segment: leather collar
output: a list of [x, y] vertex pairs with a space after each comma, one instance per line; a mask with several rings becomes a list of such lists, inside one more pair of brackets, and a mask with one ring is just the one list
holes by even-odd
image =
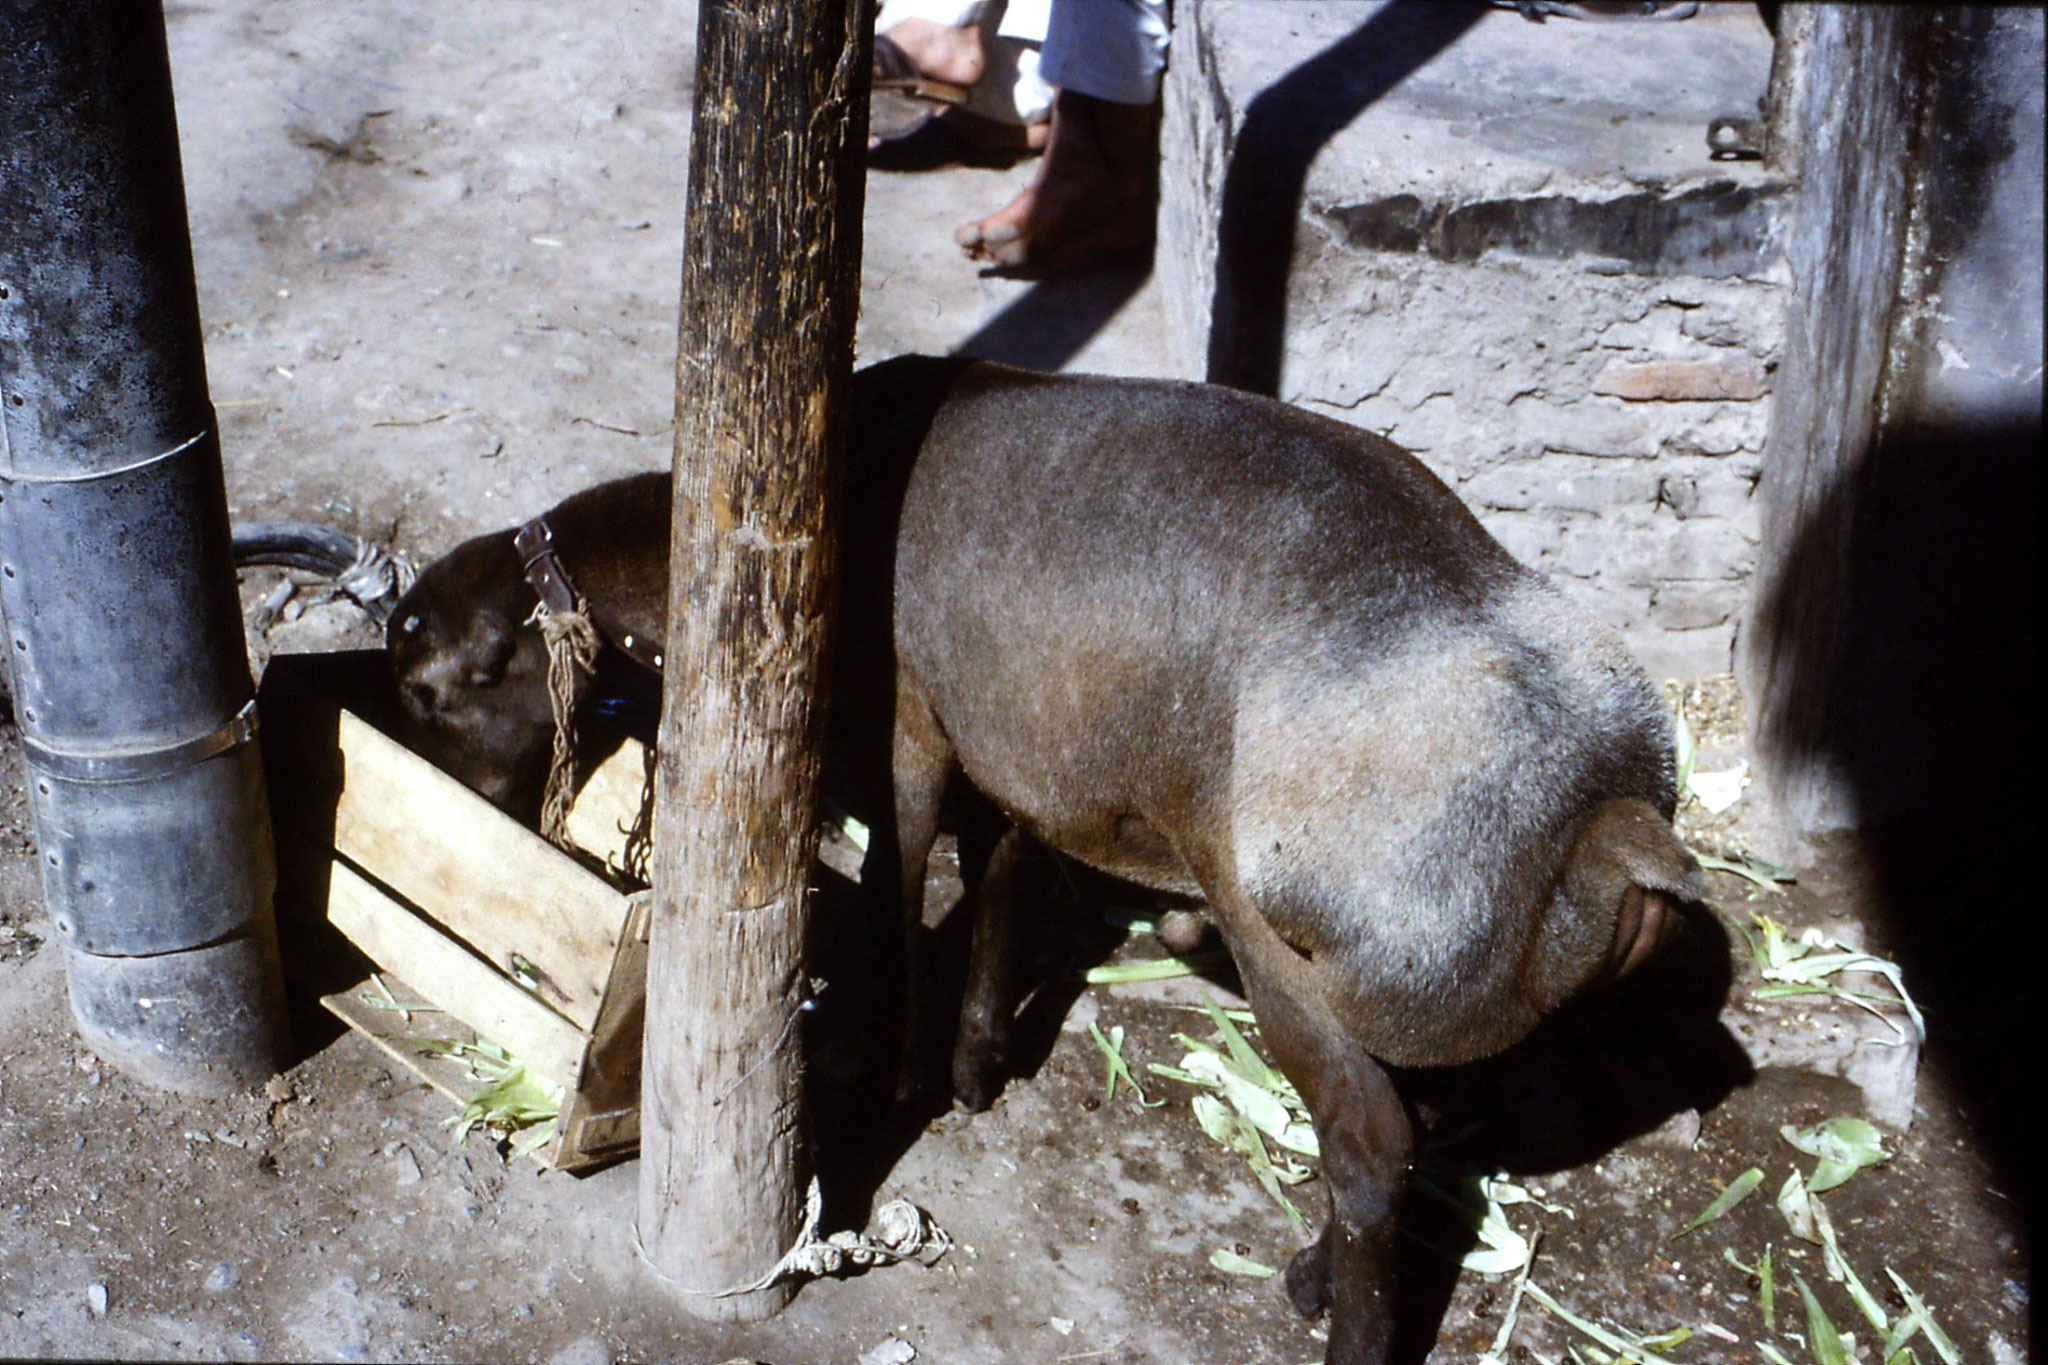
[[515, 534], [514, 544], [526, 578], [547, 610], [555, 614], [577, 610], [578, 594], [565, 566], [555, 549], [553, 533], [544, 516], [535, 518], [521, 526]]
[[[554, 535], [543, 515], [524, 524], [515, 532], [514, 544], [526, 578], [547, 610], [556, 613], [576, 611], [581, 597], [556, 547]], [[608, 645], [618, 649], [639, 665], [659, 673], [663, 657], [656, 642], [618, 630], [597, 605], [586, 603], [584, 608], [592, 623]]]

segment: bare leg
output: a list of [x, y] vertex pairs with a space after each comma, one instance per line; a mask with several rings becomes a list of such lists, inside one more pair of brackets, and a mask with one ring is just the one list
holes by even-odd
[[1330, 1219], [1318, 1241], [1295, 1256], [1285, 1279], [1291, 1300], [1308, 1316], [1327, 1307], [1330, 1313], [1327, 1365], [1382, 1365], [1392, 1340], [1395, 1278], [1395, 1222], [1414, 1142], [1406, 1110], [1385, 1071], [1352, 1040], [1325, 1004], [1319, 968], [1286, 945], [1246, 903], [1218, 901], [1228, 941], [1245, 980], [1261, 1033], [1285, 1074], [1298, 1086], [1315, 1122], [1332, 1203]]
[[1007, 1073], [1014, 1020], [1014, 874], [1029, 837], [1014, 825], [1004, 831], [993, 847], [973, 891], [974, 931], [967, 983], [952, 1066], [955, 1101], [971, 1113], [987, 1109], [1001, 1088]]
[[1050, 266], [1088, 256], [1140, 250], [1152, 241], [1157, 120], [1155, 106], [1118, 104], [1063, 90], [1055, 102], [1044, 158], [1030, 185], [999, 212], [955, 230], [955, 240], [971, 258], [1005, 267]]

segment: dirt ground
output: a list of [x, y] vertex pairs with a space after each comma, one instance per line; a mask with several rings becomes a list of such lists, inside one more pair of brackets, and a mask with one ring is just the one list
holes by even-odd
[[[1300, 1238], [1242, 1161], [1201, 1132], [1184, 1086], [1147, 1074], [1211, 1033], [1195, 1002], [1239, 1003], [1227, 979], [1083, 988], [1079, 969], [1162, 950], [1103, 917], [1151, 904], [1047, 862], [1028, 946], [1041, 986], [1028, 1008], [1023, 1070], [992, 1112], [886, 1122], [846, 1109], [822, 1066], [816, 1113], [837, 1218], [900, 1195], [928, 1209], [958, 1244], [935, 1268], [895, 1267], [808, 1285], [777, 1320], [738, 1329], [699, 1323], [633, 1255], [634, 1162], [576, 1179], [506, 1162], [482, 1135], [451, 1141], [447, 1103], [302, 1006], [297, 1064], [258, 1093], [211, 1101], [150, 1092], [101, 1065], [72, 1035], [58, 947], [44, 917], [16, 745], [0, 755], [0, 1358], [832, 1362], [1308, 1362], [1322, 1346], [1273, 1282], [1215, 1269], [1212, 1251], [1281, 1266]], [[284, 6], [229, 0], [172, 7], [170, 27], [208, 354], [234, 516], [327, 520], [392, 543], [422, 561], [597, 480], [666, 465], [692, 51], [680, 8], [615, 0], [562, 9], [494, 0]], [[1811, 850], [1782, 888], [1710, 873], [1722, 917], [1703, 911], [1672, 958], [1486, 1067], [1401, 1078], [1429, 1126], [1421, 1167], [1439, 1187], [1502, 1169], [1548, 1204], [1508, 1207], [1509, 1224], [1540, 1239], [1529, 1281], [1575, 1314], [1644, 1334], [1692, 1328], [1672, 1360], [1816, 1360], [1792, 1270], [1868, 1362], [1879, 1344], [1816, 1246], [1793, 1237], [1773, 1198], [1790, 1173], [1814, 1168], [1779, 1131], [1890, 1105], [1889, 1159], [1822, 1197], [1846, 1259], [1890, 1319], [1905, 1311], [1894, 1270], [1973, 1362], [2029, 1358], [2030, 1271], [2019, 1189], [1958, 1088], [1956, 1061], [1999, 1042], [1943, 1034], [1970, 1016], [1933, 1010], [1916, 1076], [1890, 1025], [1837, 998], [1763, 999], [1752, 953], [1729, 926], [1756, 912], [1885, 954], [1891, 949], [1859, 848]], [[980, 277], [952, 253], [950, 226], [1010, 195], [1029, 167], [874, 179], [870, 191], [861, 356], [960, 348], [1049, 367], [1160, 373], [1158, 286], [1135, 271], [1038, 286]], [[1474, 1235], [1420, 1192], [1409, 1200], [1402, 1331], [1413, 1359], [1472, 1360], [1489, 1346], [1514, 1301], [1513, 1277], [1456, 1270]], [[300, 585], [255, 654], [375, 642], [352, 608]], [[1741, 759], [1739, 701], [1723, 678], [1688, 693], [1705, 772]], [[1601, 1349], [1528, 1296], [1506, 1358], [1552, 1362]], [[1711, 854], [1768, 849], [1748, 797], [1721, 816], [1684, 812], [1687, 835]], [[1124, 1051], [1158, 1108], [1104, 1093], [1104, 1060], [1089, 1027], [1125, 1029]], [[1748, 1167], [1763, 1171], [1759, 1193], [1696, 1233], [1673, 1234]], [[934, 943], [957, 956], [956, 882], [942, 863], [933, 883]], [[1751, 1270], [1769, 1245], [1776, 1261], [1774, 1329]], [[279, 578], [244, 585], [252, 608]], [[1296, 1196], [1319, 1218], [1314, 1182]]]

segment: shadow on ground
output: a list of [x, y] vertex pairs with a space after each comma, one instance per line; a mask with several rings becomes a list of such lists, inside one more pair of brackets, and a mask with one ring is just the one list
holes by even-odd
[[[1409, 1188], [1400, 1217], [1403, 1236], [1417, 1252], [1401, 1258], [1396, 1359], [1420, 1361], [1437, 1341], [1459, 1279], [1459, 1258], [1476, 1244], [1475, 1234], [1442, 1194], [1469, 1176], [1508, 1172], [1521, 1177], [1582, 1167], [1683, 1113], [1711, 1109], [1755, 1076], [1741, 1047], [1719, 1019], [1733, 978], [1726, 938], [1706, 909], [1694, 909], [1681, 933], [1650, 963], [1625, 981], [1575, 1000], [1514, 1049], [1479, 1064], [1396, 1073], [1418, 1127], [1418, 1182]], [[906, 1109], [890, 1103], [888, 1063], [849, 1054], [845, 1038], [877, 1036], [849, 999], [811, 1021], [811, 1101], [827, 1229], [865, 1227], [881, 1186], [915, 1143], [951, 1110], [948, 1073], [972, 928], [964, 897], [923, 935], [920, 1098]], [[1113, 911], [1162, 905], [1160, 897], [1039, 849], [1020, 877], [1020, 1011], [1009, 1086], [1026, 1085], [1048, 1061], [1083, 985], [1082, 973], [1113, 955], [1127, 937]], [[877, 925], [854, 884], [832, 875], [822, 888], [812, 958], [818, 974], [853, 979], [874, 968]], [[1223, 991], [1241, 995], [1242, 987], [1228, 963], [1206, 978]], [[966, 885], [974, 884], [976, 856], [962, 856]], [[1302, 1205], [1318, 1226], [1320, 1193]]]
[[1803, 707], [1786, 731], [1794, 762], [1816, 764], [1847, 781], [1886, 932], [1929, 1021], [1928, 1051], [1980, 1128], [2007, 1191], [2029, 1208], [2032, 1180], [2024, 1132], [2030, 1109], [2021, 1032], [2039, 975], [2024, 947], [2035, 918], [2032, 865], [2041, 816], [2036, 679], [2029, 664], [2036, 635], [2035, 552], [2041, 428], [2037, 419], [1987, 427], [1913, 430], [1887, 439], [1837, 494], [1857, 507], [1846, 554], [1823, 529], [1849, 523], [1841, 506], [1821, 507], [1793, 547], [1779, 596], [1764, 606], [1764, 627], [1796, 617], [1800, 585], [1846, 571], [1848, 586], [1839, 634], [1808, 631], [1780, 653]]

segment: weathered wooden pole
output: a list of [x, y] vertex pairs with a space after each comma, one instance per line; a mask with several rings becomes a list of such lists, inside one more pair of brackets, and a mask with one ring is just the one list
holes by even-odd
[[798, 1234], [810, 1168], [802, 1108], [798, 1013], [805, 1001], [806, 886], [812, 860], [838, 535], [836, 508], [858, 297], [869, 42], [861, 0], [704, 0], [700, 13], [678, 360], [670, 611], [652, 866], [654, 908], [648, 978], [638, 1231], [645, 1254], [699, 1316], [736, 1322], [770, 1316], [788, 1301], [790, 1285], [723, 1294], [756, 1283], [778, 1263]]
[[1856, 578], [1850, 550], [1868, 507], [1872, 454], [1880, 443], [1887, 367], [1908, 248], [1914, 132], [1930, 12], [1916, 7], [1794, 4], [1782, 12], [1773, 77], [1773, 156], [1797, 178], [1785, 256], [1790, 272], [1785, 333], [1759, 493], [1762, 527], [1752, 616], [1742, 631], [1738, 671], [1749, 705], [1757, 756], [1789, 835], [1799, 837], [1856, 823], [1856, 792], [1839, 754], [1840, 671], [1857, 625], [1850, 617]]

